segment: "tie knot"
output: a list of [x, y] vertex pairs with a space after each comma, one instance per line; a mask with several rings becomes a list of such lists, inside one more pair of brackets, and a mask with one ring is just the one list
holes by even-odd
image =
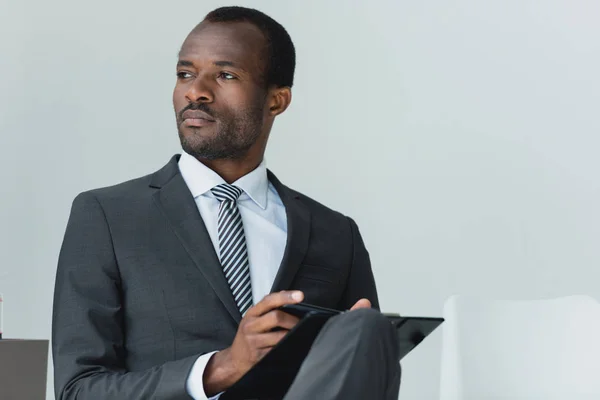
[[211, 191], [218, 200], [222, 202], [225, 201], [231, 201], [235, 202], [243, 192], [243, 190], [236, 186], [228, 184], [221, 184], [214, 187]]

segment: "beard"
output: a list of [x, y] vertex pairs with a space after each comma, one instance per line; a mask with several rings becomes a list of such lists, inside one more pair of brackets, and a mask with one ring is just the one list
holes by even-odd
[[[263, 111], [261, 107], [247, 108], [235, 113], [224, 113], [218, 114], [213, 111], [204, 103], [192, 103], [180, 111], [177, 115], [177, 122], [180, 141], [183, 150], [198, 159], [214, 160], [221, 159], [228, 159], [233, 160], [243, 158], [257, 141], [261, 135], [263, 122]], [[182, 128], [183, 119], [182, 114], [188, 110], [199, 110], [208, 114], [215, 120], [214, 127], [208, 128], [216, 130], [212, 135], [206, 136], [203, 131], [208, 127], [197, 128], [191, 127]]]

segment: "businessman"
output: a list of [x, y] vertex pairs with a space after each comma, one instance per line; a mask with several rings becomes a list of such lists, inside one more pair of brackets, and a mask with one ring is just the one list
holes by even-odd
[[57, 400], [138, 399], [176, 400], [218, 398], [256, 364], [299, 320], [278, 308], [300, 302], [351, 311], [328, 320], [284, 399], [397, 399], [400, 380], [398, 352], [392, 327], [378, 311], [378, 299], [368, 254], [354, 221], [285, 186], [267, 169], [263, 157], [274, 120], [290, 106], [295, 64], [295, 50], [289, 35], [280, 24], [259, 11], [240, 7], [225, 7], [212, 11], [186, 38], [179, 53], [173, 101], [182, 152], [153, 174], [113, 186], [84, 192], [74, 200], [58, 262], [55, 290], [52, 337]]

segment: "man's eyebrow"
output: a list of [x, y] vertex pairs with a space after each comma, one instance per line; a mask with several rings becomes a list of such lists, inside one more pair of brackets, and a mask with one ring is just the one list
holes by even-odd
[[[214, 61], [213, 64], [214, 66], [223, 67], [230, 67], [238, 69], [243, 71], [246, 72], [244, 68], [232, 61], [222, 60], [218, 60], [220, 61]], [[194, 66], [193, 62], [186, 60], [179, 60], [177, 64], [177, 67], [192, 67]]]
[[216, 66], [225, 67], [223, 66], [236, 67], [235, 63], [231, 61], [227, 61], [223, 60], [224, 61], [215, 61], [213, 64]]
[[192, 68], [193, 64], [191, 61], [183, 60], [179, 60], [177, 64], [177, 67], [187, 66]]
[[246, 70], [238, 64], [232, 61], [222, 60], [221, 61], [217, 61], [213, 62], [213, 65], [220, 67], [230, 67], [238, 69], [243, 71], [246, 72]]

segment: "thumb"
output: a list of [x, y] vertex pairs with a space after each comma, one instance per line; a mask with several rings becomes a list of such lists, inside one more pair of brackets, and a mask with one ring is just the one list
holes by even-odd
[[371, 308], [372, 306], [371, 302], [368, 299], [364, 298], [359, 300], [352, 306], [351, 311], [354, 310], [364, 308]]

